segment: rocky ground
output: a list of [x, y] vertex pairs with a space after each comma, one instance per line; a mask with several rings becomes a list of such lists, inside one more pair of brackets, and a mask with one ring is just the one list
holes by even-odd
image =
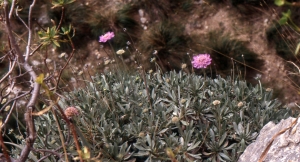
[[[224, 29], [226, 33], [231, 33], [232, 38], [235, 38], [247, 42], [247, 47], [259, 55], [265, 62], [264, 69], [257, 70], [257, 74], [262, 74], [262, 81], [265, 85], [265, 86], [273, 89], [277, 89], [281, 94], [278, 96], [286, 103], [296, 102], [299, 100], [299, 96], [298, 91], [288, 77], [289, 71], [285, 67], [286, 61], [277, 55], [274, 45], [268, 43], [266, 36], [266, 30], [276, 21], [280, 18], [280, 13], [279, 9], [272, 5], [264, 8], [258, 8], [254, 9], [256, 13], [251, 13], [254, 15], [245, 14], [241, 13], [235, 7], [227, 5], [221, 4], [212, 4], [214, 5], [209, 5], [211, 13], [204, 15], [200, 16], [196, 13], [189, 17], [189, 23], [185, 25], [187, 32], [193, 32], [206, 33], [211, 30], [220, 29]], [[202, 8], [201, 5], [198, 5], [199, 8]]]
[[[274, 45], [268, 43], [266, 36], [266, 30], [276, 21], [280, 18], [281, 12], [279, 8], [274, 5], [268, 5], [262, 8], [258, 7], [252, 8], [251, 15], [248, 13], [244, 13], [236, 7], [230, 5], [225, 3], [210, 3], [203, 1], [195, 1], [194, 4], [197, 8], [177, 19], [186, 20], [185, 29], [188, 34], [193, 34], [197, 33], [200, 34], [207, 33], [212, 30], [221, 29], [226, 33], [230, 33], [232, 38], [241, 40], [247, 42], [247, 47], [259, 55], [265, 62], [264, 69], [257, 70], [257, 74], [262, 74], [262, 81], [265, 87], [268, 88], [276, 89], [276, 96], [280, 98], [285, 103], [290, 103], [297, 102], [299, 98], [298, 90], [294, 84], [289, 80], [288, 75], [289, 71], [285, 68], [286, 61], [277, 55]], [[89, 42], [89, 55], [86, 59], [86, 64], [96, 66], [105, 63], [97, 60], [103, 60], [108, 55], [100, 48], [100, 44], [96, 40]], [[108, 4], [110, 7], [119, 5], [123, 3], [128, 3], [125, 1], [117, 1], [112, 1]], [[139, 18], [142, 18], [137, 16], [137, 20], [143, 25]]]
[[[230, 33], [232, 38], [241, 40], [247, 42], [247, 47], [259, 55], [259, 57], [265, 61], [264, 69], [257, 70], [257, 74], [262, 74], [262, 80], [264, 87], [269, 88], [276, 89], [277, 95], [285, 103], [297, 102], [299, 99], [298, 90], [287, 77], [289, 72], [285, 67], [286, 61], [276, 55], [276, 51], [273, 45], [268, 43], [266, 36], [266, 30], [272, 23], [280, 18], [280, 12], [275, 5], [268, 5], [264, 7], [256, 7], [251, 9], [251, 15], [241, 12], [238, 8], [231, 5], [226, 2], [220, 3], [212, 3], [200, 0], [202, 1], [194, 1], [194, 9], [182, 15], [177, 15], [174, 13], [173, 19], [182, 19], [185, 24], [185, 32], [188, 34], [202, 34], [217, 29], [221, 29], [226, 33]], [[70, 84], [68, 85], [79, 86], [77, 81], [89, 80], [91, 75], [108, 70], [108, 66], [105, 64], [108, 58], [109, 48], [105, 48], [96, 40], [82, 41], [82, 43], [86, 44], [86, 48], [80, 49], [76, 49], [76, 54], [70, 65], [66, 70], [64, 77], [69, 78]], [[65, 61], [69, 53], [59, 52], [53, 48], [48, 54], [50, 57], [46, 60], [49, 64], [50, 70], [54, 70], [55, 66]], [[109, 0], [104, 3], [103, 0], [101, 4], [103, 9], [115, 9], [119, 6], [129, 2], [130, 1], [113, 0]], [[147, 13], [141, 8], [135, 17], [143, 30], [147, 30]], [[33, 66], [39, 67], [43, 65], [43, 57], [38, 57], [32, 62]], [[82, 0], [83, 5], [93, 5], [96, 3], [92, 0]], [[130, 60], [125, 60], [125, 62], [130, 62]]]

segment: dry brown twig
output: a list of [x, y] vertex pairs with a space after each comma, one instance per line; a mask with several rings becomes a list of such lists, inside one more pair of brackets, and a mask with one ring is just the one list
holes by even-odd
[[[27, 159], [36, 138], [36, 133], [34, 120], [32, 116], [32, 112], [34, 111], [36, 102], [40, 91], [40, 84], [35, 82], [37, 75], [34, 69], [30, 65], [28, 60], [30, 52], [30, 47], [32, 43], [32, 12], [34, 5], [35, 7], [36, 0], [33, 0], [30, 6], [28, 16], [28, 20], [27, 25], [23, 22], [28, 32], [28, 37], [25, 55], [24, 57], [18, 44], [17, 44], [15, 36], [11, 26], [12, 14], [15, 9], [16, 0], [13, 0], [9, 10], [9, 4], [8, 0], [4, 0], [3, 4], [4, 16], [6, 32], [8, 36], [8, 40], [11, 49], [9, 54], [11, 58], [14, 58], [10, 64], [9, 69], [5, 76], [1, 78], [1, 82], [5, 80], [9, 76], [11, 75], [14, 68], [17, 62], [21, 67], [26, 70], [24, 71], [29, 74], [31, 78], [31, 82], [33, 83], [33, 89], [27, 91], [31, 92], [29, 100], [27, 103], [26, 108], [24, 115], [26, 126], [26, 144], [19, 157], [20, 158], [16, 160], [20, 162], [25, 162]], [[10, 161], [10, 157], [4, 153], [7, 161]], [[16, 100], [15, 98], [14, 104]]]
[[[41, 85], [46, 85], [49, 89], [49, 90], [54, 92], [53, 95], [48, 95], [49, 99], [54, 101], [59, 95], [56, 91], [59, 91], [59, 84], [63, 72], [69, 64], [75, 52], [75, 47], [68, 32], [67, 34], [68, 40], [72, 47], [72, 52], [68, 59], [61, 69], [58, 70], [58, 74], [57, 78], [51, 77], [49, 79], [54, 87], [50, 89], [48, 84], [37, 82], [38, 75], [36, 69], [31, 66], [30, 57], [43, 47], [43, 43], [39, 44], [36, 48], [32, 48], [33, 40], [33, 8], [35, 7], [37, 0], [32, 0], [30, 3], [28, 15], [28, 19], [24, 20], [18, 15], [19, 7], [16, 0], [8, 1], [9, 0], [4, 0], [1, 7], [3, 10], [2, 20], [5, 27], [8, 39], [9, 52], [0, 59], [2, 61], [8, 58], [9, 62], [8, 69], [4, 75], [0, 78], [0, 82], [3, 87], [3, 83], [8, 84], [0, 89], [0, 99], [1, 103], [4, 98], [7, 100], [0, 108], [0, 112], [2, 112], [6, 106], [12, 104], [8, 116], [4, 119], [4, 123], [1, 125], [0, 132], [2, 131], [11, 115], [18, 99], [25, 97], [28, 97], [28, 101], [25, 110], [24, 117], [26, 128], [26, 143], [19, 156], [18, 162], [25, 162], [28, 158], [30, 151], [41, 152], [45, 151], [57, 156], [61, 156], [62, 155], [55, 152], [57, 151], [52, 152], [48, 150], [34, 149], [33, 145], [37, 136], [35, 128], [35, 122], [33, 117], [35, 113], [35, 105], [40, 94]], [[31, 88], [30, 88], [18, 93], [14, 98], [8, 97], [11, 94], [15, 84], [21, 84], [16, 82], [16, 78], [21, 77], [26, 74], [30, 76], [30, 79], [25, 82], [31, 82]], [[63, 109], [56, 104], [56, 109], [52, 110], [58, 113], [66, 121], [73, 136], [79, 156], [81, 162], [83, 160], [80, 154], [80, 146], [74, 125], [65, 115]], [[23, 35], [27, 35], [25, 40], [14, 32], [11, 23], [12, 25], [13, 13], [18, 18], [26, 30]], [[1, 144], [6, 161], [11, 161], [9, 155], [5, 150], [5, 143], [1, 137], [0, 144]], [[62, 5], [62, 14], [58, 26], [56, 27], [56, 31], [60, 30], [64, 17], [64, 8]], [[19, 49], [22, 47], [17, 42], [20, 38], [26, 45], [24, 49]], [[44, 61], [48, 72], [50, 72], [45, 59]], [[13, 71], [19, 69], [19, 74], [16, 75]], [[63, 139], [62, 146], [68, 144]], [[3, 94], [3, 91], [8, 91], [9, 87], [11, 90], [7, 93]], [[47, 79], [47, 78], [41, 82], [49, 81]], [[73, 29], [73, 34], [75, 33], [75, 29]], [[66, 161], [68, 157], [65, 155]], [[42, 157], [46, 158], [47, 156]]]

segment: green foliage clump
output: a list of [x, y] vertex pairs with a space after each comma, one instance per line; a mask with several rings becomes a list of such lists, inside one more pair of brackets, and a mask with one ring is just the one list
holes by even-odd
[[[205, 78], [192, 74], [172, 72], [163, 74], [159, 72], [146, 75], [144, 79], [139, 75], [114, 74], [114, 73], [103, 74], [93, 77], [93, 81], [84, 87], [65, 94], [63, 99], [58, 103], [63, 107], [76, 106], [82, 112], [80, 117], [71, 119], [76, 125], [77, 133], [82, 146], [86, 146], [85, 157], [89, 159], [108, 161], [122, 161], [126, 160], [147, 161], [193, 161], [197, 160], [206, 161], [236, 161], [244, 150], [256, 137], [261, 128], [269, 121], [278, 121], [291, 115], [289, 110], [281, 108], [278, 100], [272, 100], [272, 92], [263, 88], [259, 84], [255, 86], [248, 86], [246, 82], [229, 78], [225, 79], [220, 77], [215, 79]], [[52, 114], [41, 115], [36, 121], [37, 125], [38, 138], [34, 146], [35, 149], [44, 148], [60, 150], [57, 155], [63, 155], [59, 134]], [[73, 158], [76, 154], [70, 134], [64, 131], [68, 155]], [[60, 127], [63, 131], [68, 129], [63, 121], [59, 121]], [[63, 157], [49, 156], [45, 159], [53, 161]]]

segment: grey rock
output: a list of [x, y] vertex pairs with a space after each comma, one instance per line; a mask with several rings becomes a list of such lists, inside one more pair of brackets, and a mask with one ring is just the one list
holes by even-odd
[[[281, 134], [276, 137], [273, 142], [263, 162], [296, 162], [300, 161], [300, 144], [299, 146], [300, 138], [300, 120], [298, 120], [294, 126], [288, 129]], [[249, 145], [239, 159], [238, 162], [257, 162], [265, 149], [272, 140], [273, 137], [281, 131], [289, 127], [296, 118], [289, 117], [288, 119], [282, 120], [277, 124], [270, 122], [263, 127], [260, 133], [255, 142]]]

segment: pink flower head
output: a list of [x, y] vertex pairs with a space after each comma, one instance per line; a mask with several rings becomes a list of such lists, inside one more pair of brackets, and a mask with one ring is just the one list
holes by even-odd
[[111, 39], [115, 36], [113, 32], [109, 32], [105, 33], [105, 34], [100, 36], [99, 42], [103, 42], [104, 43]]
[[80, 114], [78, 109], [74, 107], [68, 107], [67, 110], [66, 108], [64, 112], [68, 119], [69, 118], [70, 118], [74, 116], [78, 116]]
[[209, 54], [198, 54], [200, 55], [193, 56], [193, 59], [192, 64], [194, 68], [198, 69], [203, 68], [205, 68], [212, 63], [211, 62], [212, 59], [211, 59]]

